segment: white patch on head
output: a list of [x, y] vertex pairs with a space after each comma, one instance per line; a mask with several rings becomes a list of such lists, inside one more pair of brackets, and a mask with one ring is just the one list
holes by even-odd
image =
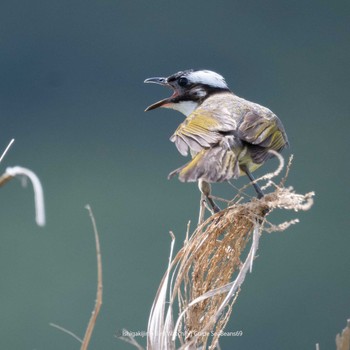
[[200, 87], [197, 87], [193, 89], [192, 88], [191, 93], [192, 93], [196, 96], [200, 98], [206, 97], [207, 93], [204, 89]]
[[174, 103], [170, 103], [166, 105], [163, 106], [166, 108], [170, 108], [178, 111], [185, 115], [186, 117], [190, 115], [198, 106], [198, 103], [197, 103], [193, 101], [181, 101], [183, 102]]
[[224, 78], [219, 74], [212, 71], [206, 70], [202, 70], [198, 71], [195, 71], [188, 74], [187, 77], [192, 83], [204, 84], [207, 85], [214, 87], [223, 88], [228, 88]]

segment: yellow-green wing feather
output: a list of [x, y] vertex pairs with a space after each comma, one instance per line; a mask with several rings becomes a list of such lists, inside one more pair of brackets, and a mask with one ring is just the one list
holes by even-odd
[[179, 151], [183, 155], [188, 155], [188, 148], [196, 152], [200, 152], [202, 149], [209, 148], [217, 144], [222, 138], [222, 132], [226, 132], [232, 130], [232, 125], [228, 124], [224, 124], [217, 119], [214, 114], [204, 109], [199, 108], [186, 118], [186, 119], [177, 129], [170, 139], [171, 141], [175, 143]]
[[251, 157], [255, 163], [261, 163], [272, 156], [267, 151], [272, 150], [279, 152], [288, 145], [288, 139], [281, 121], [274, 114], [267, 116], [263, 116], [253, 112], [248, 112], [242, 119], [237, 131], [237, 136], [248, 145]]

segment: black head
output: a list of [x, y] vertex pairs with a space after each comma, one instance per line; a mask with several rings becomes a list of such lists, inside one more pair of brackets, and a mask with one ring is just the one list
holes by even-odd
[[145, 79], [145, 83], [154, 83], [169, 87], [173, 89], [173, 95], [169, 97], [149, 106], [146, 111], [160, 107], [171, 108], [178, 110], [186, 115], [190, 114], [194, 109], [198, 107], [206, 98], [215, 93], [227, 91], [230, 91], [223, 77], [217, 73], [207, 70], [184, 70], [176, 73], [166, 78], [161, 77]]

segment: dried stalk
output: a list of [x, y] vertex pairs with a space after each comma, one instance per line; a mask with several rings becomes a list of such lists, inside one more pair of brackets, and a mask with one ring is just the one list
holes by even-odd
[[52, 323], [50, 323], [51, 326], [58, 329], [67, 334], [71, 336], [82, 344], [80, 350], [87, 350], [90, 342], [91, 338], [96, 322], [99, 313], [102, 305], [103, 290], [102, 277], [102, 264], [100, 244], [99, 240], [99, 236], [95, 219], [90, 205], [86, 205], [85, 207], [88, 211], [92, 223], [95, 240], [96, 251], [97, 267], [97, 285], [96, 300], [94, 308], [84, 335], [83, 339], [79, 338], [76, 334], [59, 325]]
[[[273, 186], [275, 191], [265, 195], [261, 200], [254, 199], [245, 203], [236, 202], [224, 210], [210, 217], [202, 223], [203, 209], [200, 210], [199, 224], [191, 236], [186, 239], [184, 246], [172, 260], [170, 255], [168, 268], [161, 283], [151, 311], [148, 328], [147, 350], [188, 349], [213, 349], [218, 348], [219, 335], [228, 322], [233, 306], [248, 271], [251, 271], [262, 231], [281, 231], [298, 221], [294, 220], [277, 225], [273, 225], [267, 221], [266, 214], [277, 208], [292, 210], [308, 210], [313, 204], [313, 192], [304, 195], [296, 194], [293, 189], [284, 187], [286, 175], [277, 186], [272, 180], [283, 168], [283, 159], [278, 155], [280, 165], [276, 172], [264, 176], [256, 181], [267, 180], [266, 188]], [[242, 254], [252, 238], [252, 244], [246, 259], [242, 261]], [[173, 317], [174, 309], [180, 311], [176, 323]], [[169, 300], [165, 298], [169, 287]], [[173, 238], [171, 252], [175, 241]]]
[[[33, 185], [35, 210], [36, 215], [35, 219], [38, 226], [44, 226], [46, 222], [45, 210], [43, 189], [40, 181], [38, 177], [34, 172], [29, 169], [19, 166], [13, 167], [8, 167], [5, 171], [0, 177], [0, 187], [4, 185], [16, 176], [21, 178], [23, 183], [26, 184], [26, 180], [29, 179]], [[15, 140], [13, 138], [7, 146], [3, 152], [0, 157], [0, 164], [3, 159], [12, 145]]]
[[35, 218], [38, 226], [44, 226], [46, 222], [45, 209], [44, 201], [44, 197], [42, 185], [38, 177], [34, 172], [29, 169], [20, 166], [8, 167], [5, 172], [0, 178], [0, 186], [6, 183], [10, 180], [15, 177], [21, 177], [25, 185], [28, 178], [33, 185], [34, 195], [35, 212], [36, 214]]
[[95, 219], [92, 211], [90, 205], [86, 205], [86, 209], [88, 210], [89, 214], [92, 224], [95, 237], [96, 252], [97, 264], [97, 289], [95, 306], [93, 311], [85, 333], [82, 344], [80, 350], [87, 350], [95, 325], [98, 314], [102, 305], [102, 295], [103, 291], [102, 276], [102, 265], [100, 245], [98, 232]]
[[1, 162], [5, 156], [15, 140], [16, 139], [11, 139], [11, 140], [5, 149], [0, 157], [0, 164]]

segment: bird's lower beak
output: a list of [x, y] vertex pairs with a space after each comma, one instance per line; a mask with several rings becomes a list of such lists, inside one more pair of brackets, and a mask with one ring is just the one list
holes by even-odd
[[[144, 81], [144, 83], [152, 83], [157, 84], [171, 88], [170, 84], [168, 83], [167, 78], [161, 77], [155, 77], [153, 78], [149, 78]], [[152, 110], [161, 107], [165, 107], [166, 105], [167, 104], [171, 102], [170, 99], [174, 96], [172, 95], [171, 97], [161, 100], [147, 107], [145, 110], [146, 111]]]

